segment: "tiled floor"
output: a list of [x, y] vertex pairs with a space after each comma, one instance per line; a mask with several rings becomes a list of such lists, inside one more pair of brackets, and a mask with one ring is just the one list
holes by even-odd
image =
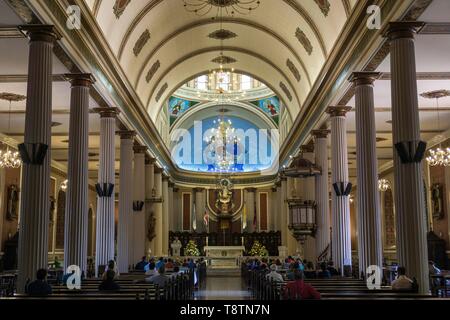
[[218, 277], [214, 276], [208, 276], [206, 280], [206, 284], [204, 288], [198, 290], [195, 294], [195, 299], [200, 300], [242, 300], [251, 299], [250, 292], [242, 287], [242, 281], [241, 277], [231, 276], [230, 277], [222, 276]]

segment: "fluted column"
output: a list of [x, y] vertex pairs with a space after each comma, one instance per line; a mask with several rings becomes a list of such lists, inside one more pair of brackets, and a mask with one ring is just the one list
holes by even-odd
[[133, 203], [133, 239], [132, 243], [133, 251], [133, 255], [135, 263], [141, 259], [146, 254], [145, 247], [145, 240], [146, 236], [145, 227], [145, 159], [145, 153], [147, 150], [146, 146], [135, 145], [133, 149], [134, 151], [134, 181], [133, 192], [134, 196]]
[[376, 135], [374, 101], [373, 83], [380, 75], [380, 73], [370, 72], [355, 72], [350, 79], [354, 84], [355, 90], [356, 126], [357, 168], [357, 183], [358, 245], [359, 267], [359, 275], [366, 277], [366, 270], [369, 265], [376, 265], [382, 268], [381, 218], [379, 193], [378, 188], [378, 172], [376, 148]]
[[175, 185], [173, 189], [174, 203], [173, 207], [174, 209], [174, 222], [175, 224], [174, 231], [182, 231], [182, 223], [181, 204], [181, 195], [179, 191], [179, 188]]
[[88, 207], [89, 203], [88, 194], [88, 148], [89, 126], [89, 87], [95, 81], [90, 74], [69, 74], [65, 76], [71, 81], [71, 92], [70, 111], [69, 134], [68, 169], [68, 176], [65, 215], [64, 248], [64, 271], [68, 266], [75, 265], [79, 266], [81, 271], [86, 275], [87, 267], [88, 217]]
[[98, 266], [107, 265], [108, 261], [114, 259], [115, 249], [114, 237], [115, 233], [115, 190], [114, 186], [115, 182], [115, 140], [116, 118], [119, 111], [117, 108], [99, 108], [95, 109], [100, 115], [100, 157], [97, 190], [97, 204], [96, 227], [96, 257], [95, 261], [96, 271], [96, 275], [98, 272]]
[[[18, 276], [17, 289], [19, 293], [23, 293], [27, 279], [35, 279], [36, 271], [41, 268], [48, 268], [48, 241], [49, 207], [50, 203], [49, 196], [51, 128], [52, 102], [52, 69], [53, 45], [58, 37], [53, 26], [40, 25], [38, 26], [21, 26], [22, 31], [26, 31], [30, 40], [29, 45], [28, 77], [25, 122], [24, 143], [19, 146], [23, 162], [22, 175], [22, 185], [21, 208], [19, 232], [18, 263]], [[33, 152], [33, 146], [41, 147], [43, 158], [37, 165], [32, 163], [24, 155], [34, 158], [40, 152]]]
[[[150, 199], [154, 197], [153, 193], [157, 191], [154, 188], [154, 167], [156, 159], [154, 158], [146, 158], [145, 167], [145, 199]], [[146, 201], [145, 208], [145, 228], [146, 232], [145, 249], [147, 256], [149, 256], [154, 253], [155, 248], [153, 247], [154, 242], [149, 240], [148, 233], [154, 213], [154, 204], [150, 201]]]
[[423, 153], [426, 147], [425, 143], [421, 141], [418, 105], [414, 35], [418, 28], [424, 25], [420, 22], [396, 22], [390, 24], [386, 34], [390, 42], [391, 71], [392, 121], [394, 152], [395, 199], [397, 230], [397, 252], [400, 265], [405, 266], [408, 276], [417, 278], [420, 293], [424, 294], [429, 292], [427, 256], [426, 221], [422, 169]]
[[169, 181], [168, 184], [168, 197], [169, 201], [168, 210], [168, 220], [169, 228], [168, 226], [169, 231], [175, 231], [175, 226], [174, 207], [174, 196], [173, 192], [174, 184], [172, 181]]
[[162, 236], [163, 242], [163, 246], [162, 250], [163, 255], [168, 255], [169, 251], [169, 203], [171, 200], [168, 195], [168, 187], [169, 177], [166, 175], [163, 176], [162, 185], [162, 196], [164, 200], [163, 203], [163, 238]]
[[332, 187], [332, 245], [333, 247], [332, 258], [341, 275], [344, 275], [344, 269], [350, 271], [352, 263], [351, 256], [351, 238], [349, 197], [351, 186], [349, 181], [348, 170], [347, 138], [346, 131], [346, 114], [352, 107], [336, 106], [338, 107], [330, 107], [326, 110], [331, 116], [331, 137]]
[[[154, 256], [158, 256], [162, 255], [163, 247], [163, 215], [162, 203], [158, 202], [153, 204], [155, 220], [155, 228], [154, 249]], [[154, 180], [154, 185], [156, 197], [162, 197], [162, 174], [163, 170], [159, 167], [155, 167]]]
[[196, 212], [196, 228], [195, 232], [199, 233], [206, 232], [205, 227], [203, 221], [203, 217], [205, 206], [204, 208], [203, 199], [203, 193], [205, 189], [203, 188], [195, 188], [193, 189], [194, 195], [195, 206]]
[[[330, 224], [329, 201], [329, 184], [328, 173], [329, 169], [328, 156], [328, 144], [327, 135], [329, 134], [329, 130], [314, 130], [312, 133], [315, 139], [315, 164], [321, 168], [321, 175], [315, 176], [315, 196], [317, 208], [316, 213], [317, 230], [316, 233], [316, 258], [323, 254], [330, 243]], [[327, 259], [328, 255], [322, 258]]]
[[247, 215], [247, 227], [245, 231], [250, 232], [248, 233], [255, 232], [256, 232], [256, 229], [253, 223], [254, 221], [254, 215], [256, 214], [255, 205], [255, 200], [256, 188], [247, 188], [245, 189], [246, 193], [246, 197]]
[[283, 246], [287, 248], [288, 244], [288, 238], [289, 234], [288, 225], [288, 216], [287, 214], [288, 210], [287, 208], [288, 206], [286, 202], [287, 198], [287, 178], [283, 176], [281, 178], [281, 183], [280, 204], [279, 214], [280, 216], [280, 225], [282, 245]]
[[132, 257], [132, 252], [133, 218], [133, 145], [136, 132], [134, 131], [119, 131], [118, 133], [121, 139], [120, 144], [120, 170], [119, 177], [120, 181], [119, 194], [119, 212], [118, 223], [117, 246], [117, 264], [120, 273], [125, 273], [129, 271], [129, 266], [133, 264]]

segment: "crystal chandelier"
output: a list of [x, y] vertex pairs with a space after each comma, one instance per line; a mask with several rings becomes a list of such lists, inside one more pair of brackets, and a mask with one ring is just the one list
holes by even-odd
[[[19, 152], [10, 150], [9, 145], [14, 143], [13, 139], [5, 138], [4, 143], [6, 146], [6, 150], [0, 150], [0, 168], [18, 168], [21, 166], [22, 162], [19, 155]], [[11, 121], [11, 105], [12, 101], [23, 101], [26, 97], [22, 95], [13, 94], [9, 93], [2, 92], [4, 93], [0, 93], [0, 99], [9, 101], [8, 126], [8, 133], [10, 133]]]
[[[429, 149], [429, 156], [426, 157], [426, 160], [430, 166], [450, 166], [450, 148], [443, 148], [441, 143], [435, 148]], [[438, 130], [440, 133], [440, 128], [439, 105], [439, 98], [450, 96], [450, 91], [446, 90], [435, 90], [437, 91], [426, 92], [421, 94], [422, 97], [430, 99], [436, 99], [436, 103], [437, 121]], [[440, 134], [437, 138], [442, 141]]]
[[203, 16], [208, 14], [212, 11], [216, 10], [216, 17], [224, 10], [227, 15], [242, 14], [249, 14], [253, 11], [258, 8], [260, 4], [260, 0], [183, 0], [185, 9], [189, 12], [192, 12], [199, 16]]
[[381, 192], [385, 192], [390, 188], [390, 184], [389, 180], [385, 179], [379, 179], [378, 182], [378, 188]]

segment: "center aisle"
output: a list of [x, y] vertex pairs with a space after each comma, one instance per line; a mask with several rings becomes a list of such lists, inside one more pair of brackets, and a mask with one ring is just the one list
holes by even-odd
[[218, 276], [216, 275], [208, 275], [206, 279], [206, 283], [204, 287], [195, 292], [194, 300], [247, 300], [251, 299], [251, 293], [243, 287], [242, 281], [242, 277], [234, 275], [227, 276], [225, 275]]

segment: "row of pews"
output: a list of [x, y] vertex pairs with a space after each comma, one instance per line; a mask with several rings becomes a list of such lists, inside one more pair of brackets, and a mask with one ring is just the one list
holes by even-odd
[[[335, 277], [327, 279], [305, 279], [305, 281], [313, 286], [316, 290], [320, 292], [322, 299], [333, 300], [378, 299], [432, 299], [436, 297], [429, 295], [420, 295], [414, 292], [408, 291], [394, 291], [389, 287], [383, 286], [379, 289], [369, 289], [364, 280], [352, 278]], [[276, 282], [268, 280], [265, 272], [252, 270], [246, 271], [243, 270], [243, 279], [251, 292], [253, 299], [260, 300], [282, 300], [284, 290], [288, 281]]]

